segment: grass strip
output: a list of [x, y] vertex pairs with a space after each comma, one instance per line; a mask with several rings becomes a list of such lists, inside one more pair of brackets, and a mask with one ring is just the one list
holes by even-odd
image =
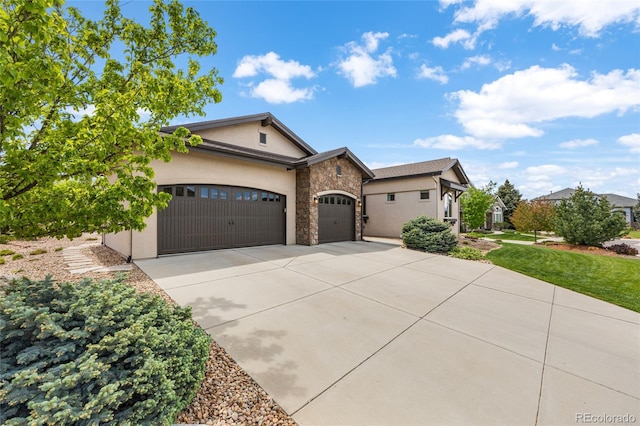
[[584, 294], [600, 299], [640, 313], [640, 259], [626, 258], [569, 252], [542, 247], [511, 244], [506, 243], [500, 248], [490, 252], [485, 256], [496, 265]]

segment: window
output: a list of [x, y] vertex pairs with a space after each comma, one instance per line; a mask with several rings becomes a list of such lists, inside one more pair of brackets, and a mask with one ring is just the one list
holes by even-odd
[[421, 190], [420, 193], [420, 200], [429, 200], [429, 190]]
[[220, 197], [221, 200], [225, 200], [228, 199], [228, 195], [227, 191], [222, 191], [222, 189], [219, 193]]
[[162, 189], [162, 192], [164, 192], [172, 195], [173, 193], [173, 188], [171, 187], [166, 187]]
[[243, 197], [243, 193], [241, 192], [236, 192], [235, 199], [237, 201], [242, 201]]
[[200, 187], [200, 197], [203, 198], [208, 198], [209, 196], [209, 191], [207, 187]]
[[387, 193], [387, 202], [395, 202], [395, 193]]
[[244, 199], [245, 201], [249, 201], [251, 198], [251, 192], [249, 191], [245, 191], [244, 194]]
[[257, 191], [253, 191], [251, 194], [251, 201], [257, 201], [258, 199], [258, 195]]
[[266, 192], [262, 192], [262, 201], [268, 201], [268, 193]]
[[451, 194], [450, 193], [446, 193], [444, 199], [444, 217], [447, 218], [451, 218], [453, 213], [453, 198]]
[[341, 166], [337, 165], [339, 166], [336, 166], [336, 174], [337, 176], [341, 176], [342, 174], [342, 170]]
[[175, 195], [180, 197], [184, 196], [184, 187], [179, 186], [177, 187], [176, 188]]
[[187, 192], [187, 197], [195, 197], [195, 187], [193, 186], [188, 186], [187, 188], [186, 186]]
[[261, 145], [266, 145], [267, 143], [267, 135], [264, 133], [260, 132], [260, 136], [259, 141]]
[[210, 198], [213, 199], [218, 199], [218, 190], [215, 188], [211, 188], [210, 193]]

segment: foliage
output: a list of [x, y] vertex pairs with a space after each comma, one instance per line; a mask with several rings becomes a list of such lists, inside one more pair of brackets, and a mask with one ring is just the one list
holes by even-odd
[[557, 215], [555, 222], [556, 233], [564, 238], [567, 243], [595, 246], [600, 246], [605, 242], [623, 236], [627, 233], [627, 224], [622, 211], [613, 211], [606, 197], [600, 197], [590, 191], [579, 186], [571, 197], [562, 200], [556, 208]]
[[513, 225], [509, 222], [506, 221], [502, 222], [497, 222], [493, 224], [493, 227], [498, 230], [513, 230]]
[[480, 250], [476, 248], [472, 247], [465, 246], [463, 247], [456, 247], [448, 253], [452, 257], [469, 260], [479, 260], [484, 258], [484, 256]]
[[638, 250], [626, 244], [622, 243], [623, 244], [617, 244], [611, 245], [607, 247], [606, 246], [607, 250], [610, 250], [618, 254], [635, 256], [638, 255]]
[[162, 137], [158, 130], [178, 116], [204, 115], [204, 105], [222, 100], [216, 86], [222, 82], [215, 69], [201, 74], [199, 63], [188, 55], [207, 57], [216, 53], [215, 32], [192, 8], [185, 8], [176, 0], [157, 0], [149, 7], [150, 17], [146, 26], [123, 16], [119, 0], [107, 0], [102, 20], [87, 19], [75, 8], [64, 6], [64, 0], [4, 0], [0, 18], [0, 206], [0, 232], [18, 237], [51, 236], [78, 236], [84, 231], [116, 232], [126, 229], [142, 229], [153, 209], [165, 207], [170, 197], [167, 193], [156, 194], [151, 159], [170, 160], [172, 150], [187, 152], [187, 144], [195, 145], [202, 140], [183, 128]]
[[463, 221], [469, 229], [476, 229], [481, 227], [485, 223], [487, 211], [495, 201], [495, 195], [492, 193], [496, 183], [491, 182], [483, 188], [479, 188], [471, 187], [464, 193], [460, 196], [461, 207], [464, 213], [463, 216]]
[[18, 260], [24, 258], [24, 256], [23, 255], [18, 253], [19, 254], [15, 254], [12, 256], [12, 260]]
[[55, 283], [49, 278], [36, 283], [25, 278], [9, 283], [0, 294], [0, 345], [2, 352], [0, 359], [0, 423], [6, 425], [31, 424], [167, 424], [173, 422], [178, 413], [190, 402], [204, 376], [205, 362], [208, 356], [209, 338], [202, 330], [194, 326], [189, 308], [170, 306], [158, 296], [136, 294], [134, 288], [119, 280], [95, 282], [86, 280], [76, 283]]
[[495, 264], [559, 286], [597, 298], [635, 311], [640, 313], [640, 260], [631, 258], [622, 258], [592, 254], [578, 253], [537, 246], [530, 246], [505, 243], [500, 249], [491, 251], [485, 256]]
[[632, 212], [636, 222], [640, 222], [640, 193], [637, 193], [637, 202], [632, 208]]
[[515, 210], [522, 199], [521, 193], [506, 179], [504, 183], [497, 189], [496, 195], [502, 200], [505, 205], [506, 210], [504, 213], [504, 220], [508, 223], [512, 223], [510, 219]]
[[4, 256], [11, 255], [15, 254], [15, 251], [10, 249], [4, 249], [0, 250], [0, 256]]
[[450, 225], [436, 219], [425, 216], [420, 216], [405, 223], [402, 228], [402, 236], [403, 242], [407, 248], [419, 250], [434, 253], [447, 253], [453, 249], [457, 243], [456, 236], [452, 233]]
[[36, 249], [30, 252], [29, 251], [29, 255], [39, 255], [47, 253], [47, 251], [46, 249], [38, 248], [40, 249]]
[[533, 241], [537, 243], [537, 235], [538, 231], [552, 231], [554, 228], [554, 221], [556, 214], [554, 205], [550, 202], [542, 200], [538, 200], [529, 202], [525, 201], [520, 202], [510, 218], [512, 222], [518, 231], [523, 232], [534, 232], [534, 237]]

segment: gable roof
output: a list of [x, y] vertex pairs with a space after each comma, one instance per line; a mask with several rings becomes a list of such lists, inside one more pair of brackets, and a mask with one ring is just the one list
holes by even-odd
[[376, 169], [372, 170], [375, 176], [372, 180], [373, 181], [408, 178], [409, 177], [431, 176], [440, 175], [449, 170], [453, 169], [459, 179], [461, 184], [470, 184], [470, 181], [466, 175], [458, 159], [446, 157], [439, 159], [421, 162], [406, 164]]
[[335, 157], [348, 159], [353, 164], [360, 170], [364, 177], [370, 179], [374, 177], [374, 173], [363, 163], [346, 147], [340, 148], [320, 153], [302, 159], [297, 162], [299, 167], [306, 167]]
[[269, 112], [256, 114], [206, 121], [163, 127], [160, 131], [166, 133], [173, 133], [179, 127], [184, 127], [193, 132], [196, 131], [223, 127], [260, 121], [263, 127], [270, 126], [278, 131], [295, 145], [308, 155], [313, 155], [317, 153], [313, 148]]
[[574, 193], [576, 189], [570, 188], [566, 188], [559, 191], [551, 193], [547, 195], [537, 197], [533, 199], [534, 201], [538, 200], [542, 200], [553, 201], [560, 200], [571, 197]]

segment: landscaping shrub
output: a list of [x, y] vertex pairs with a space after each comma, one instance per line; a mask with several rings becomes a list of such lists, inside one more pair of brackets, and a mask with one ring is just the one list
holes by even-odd
[[449, 255], [453, 257], [462, 259], [471, 260], [479, 260], [484, 258], [483, 253], [478, 249], [473, 247], [466, 246], [462, 247], [456, 247], [450, 251]]
[[433, 253], [447, 253], [453, 249], [457, 244], [457, 238], [451, 231], [451, 227], [447, 224], [436, 219], [425, 216], [421, 216], [405, 223], [402, 228], [402, 239], [407, 248], [421, 250]]
[[612, 245], [607, 247], [607, 249], [613, 251], [618, 254], [625, 255], [630, 255], [634, 256], [639, 254], [637, 249], [626, 244], [622, 243], [623, 244], [618, 244]]
[[11, 282], [0, 291], [0, 423], [5, 425], [40, 424], [77, 425], [100, 424], [169, 424], [191, 400], [204, 376], [205, 363], [208, 356], [209, 338], [202, 330], [194, 326], [189, 308], [170, 306], [157, 295], [139, 294], [120, 279], [96, 282], [87, 280], [76, 283], [55, 283], [49, 278], [42, 281], [32, 281], [25, 278]]

